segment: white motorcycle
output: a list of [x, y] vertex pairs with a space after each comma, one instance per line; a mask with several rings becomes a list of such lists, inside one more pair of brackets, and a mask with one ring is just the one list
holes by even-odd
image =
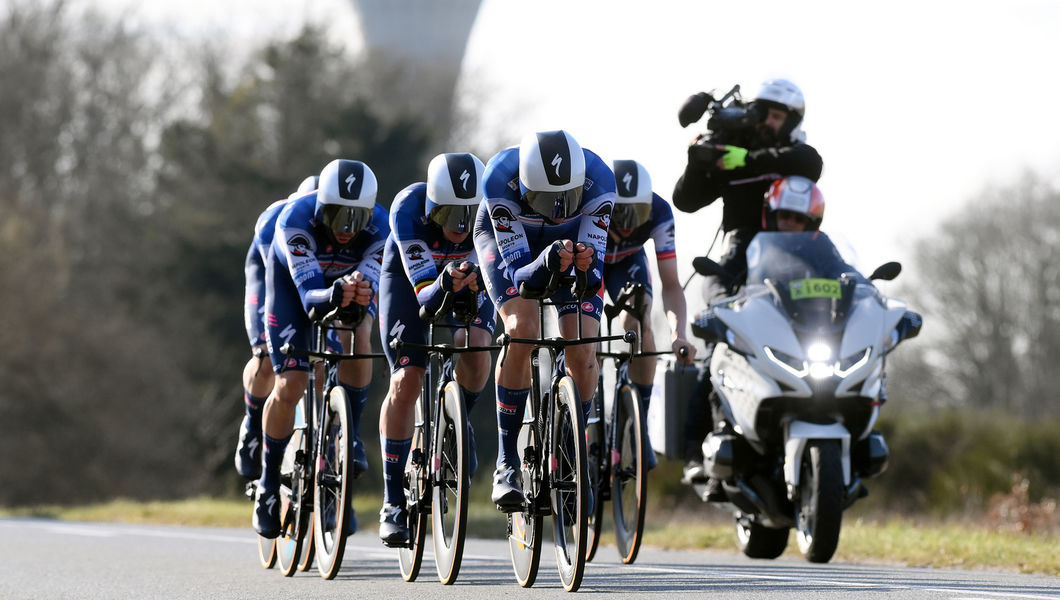
[[[883, 296], [869, 280], [892, 280], [902, 271], [899, 262], [885, 263], [866, 279], [844, 261], [826, 234], [819, 232], [796, 233], [762, 232], [756, 236], [747, 250], [748, 268], [746, 283], [738, 294], [713, 303], [695, 319], [693, 333], [715, 346], [710, 357], [710, 378], [726, 423], [707, 436], [703, 444], [704, 465], [709, 476], [721, 481], [727, 498], [715, 504], [734, 514], [740, 550], [752, 558], [776, 558], [786, 550], [790, 528], [796, 528], [799, 549], [810, 562], [829, 562], [838, 544], [843, 510], [868, 492], [861, 480], [878, 474], [885, 469], [889, 452], [882, 434], [872, 429], [884, 400], [885, 358], [900, 341], [918, 335], [922, 320], [902, 302]], [[693, 261], [698, 273], [732, 279], [718, 264], [704, 257]], [[706, 499], [706, 485], [696, 485], [697, 491]]]

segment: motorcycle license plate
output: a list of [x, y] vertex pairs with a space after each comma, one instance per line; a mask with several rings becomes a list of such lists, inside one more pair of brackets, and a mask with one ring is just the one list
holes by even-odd
[[829, 279], [808, 278], [790, 281], [789, 287], [792, 300], [799, 300], [813, 298], [841, 298], [841, 286], [839, 280]]

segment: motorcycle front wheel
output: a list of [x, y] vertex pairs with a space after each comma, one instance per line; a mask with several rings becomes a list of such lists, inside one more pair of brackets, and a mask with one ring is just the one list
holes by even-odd
[[838, 440], [811, 440], [806, 446], [799, 484], [799, 496], [796, 502], [796, 521], [798, 548], [809, 562], [826, 563], [831, 559], [837, 547], [840, 533], [844, 495], [843, 469], [841, 459], [841, 446]]

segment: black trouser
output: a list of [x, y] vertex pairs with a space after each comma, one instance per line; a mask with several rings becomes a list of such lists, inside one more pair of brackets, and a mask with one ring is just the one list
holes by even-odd
[[[706, 344], [705, 359], [701, 367], [696, 391], [688, 401], [686, 413], [687, 419], [685, 429], [685, 460], [702, 461], [702, 442], [706, 436], [724, 417], [710, 380], [710, 359], [715, 344]], [[704, 293], [708, 304], [718, 299], [733, 295], [742, 284], [747, 270], [746, 250], [757, 231], [747, 229], [738, 229], [726, 233], [726, 248], [718, 263], [727, 271], [736, 277], [736, 281], [726, 282], [715, 276], [705, 276]]]

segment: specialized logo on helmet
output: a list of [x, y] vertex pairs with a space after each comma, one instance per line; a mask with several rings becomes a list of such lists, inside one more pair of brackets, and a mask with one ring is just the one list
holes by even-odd
[[408, 254], [411, 260], [415, 260], [417, 261], [423, 259], [422, 253], [426, 251], [423, 247], [418, 244], [414, 244], [406, 249], [406, 254]]
[[592, 213], [593, 224], [606, 231], [609, 227], [613, 205], [609, 202], [605, 202]]
[[500, 204], [499, 206], [495, 207], [491, 214], [491, 217], [494, 221], [495, 229], [500, 232], [511, 232], [513, 231], [512, 227], [515, 217], [508, 208]]
[[561, 186], [571, 183], [571, 166], [570, 147], [562, 130], [537, 134], [538, 142], [540, 149], [542, 163], [551, 166], [551, 169], [546, 168], [545, 173], [550, 185]]
[[295, 256], [304, 257], [309, 255], [311, 246], [309, 240], [305, 235], [298, 234], [288, 239], [288, 245], [292, 254]]
[[461, 180], [462, 184], [462, 188], [465, 192], [467, 189], [467, 184], [470, 177], [470, 173], [465, 169], [461, 174], [459, 179]]
[[465, 199], [475, 198], [478, 185], [476, 178], [476, 167], [471, 154], [451, 154], [446, 156], [446, 163], [455, 194], [458, 198]]
[[616, 180], [622, 184], [618, 190], [620, 196], [625, 197], [635, 197], [638, 186], [638, 170], [634, 161], [630, 160], [618, 160], [614, 161]]
[[359, 162], [343, 160], [339, 162], [339, 168], [338, 179], [346, 185], [340, 185], [338, 190], [340, 197], [350, 200], [355, 200], [359, 198], [363, 181], [363, 164]]

